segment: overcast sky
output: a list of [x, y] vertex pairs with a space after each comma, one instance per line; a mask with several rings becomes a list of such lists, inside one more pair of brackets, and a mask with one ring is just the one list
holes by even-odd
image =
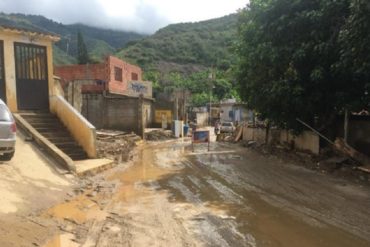
[[246, 6], [248, 0], [146, 0], [0, 0], [0, 11], [7, 13], [20, 13], [42, 15], [48, 18], [65, 24], [82, 23], [94, 26], [105, 27], [129, 31], [134, 31], [144, 33], [152, 33], [160, 28], [172, 23], [201, 21], [234, 13], [239, 9]]

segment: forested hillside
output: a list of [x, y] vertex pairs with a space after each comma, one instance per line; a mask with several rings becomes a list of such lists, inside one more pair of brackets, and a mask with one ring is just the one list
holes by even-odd
[[193, 95], [191, 100], [194, 105], [203, 105], [209, 101], [209, 88], [215, 88], [212, 97], [212, 101], [217, 101], [224, 98], [237, 97], [232, 68], [236, 61], [233, 49], [237, 34], [237, 27], [238, 15], [234, 14], [219, 18], [200, 22], [173, 24], [159, 30], [155, 34], [146, 37], [136, 33], [101, 29], [79, 24], [69, 25], [64, 25], [40, 16], [17, 14], [0, 14], [0, 22], [10, 22], [26, 29], [41, 30], [54, 33], [60, 36], [61, 40], [54, 45], [54, 64], [66, 64], [77, 63], [77, 33], [81, 31], [91, 61], [99, 62], [104, 56], [112, 54], [132, 63], [140, 65], [144, 70], [144, 79], [153, 81], [155, 92], [169, 92], [186, 89]]
[[116, 55], [120, 57], [134, 62], [147, 69], [156, 69], [165, 70], [167, 65], [174, 69], [182, 70], [180, 64], [184, 67], [191, 65], [197, 65], [203, 67], [216, 67], [222, 69], [227, 69], [235, 61], [231, 51], [235, 39], [237, 28], [237, 15], [233, 14], [224, 17], [195, 23], [190, 23], [172, 24], [141, 40], [129, 42], [125, 48]]
[[65, 25], [46, 18], [42, 16], [18, 14], [8, 14], [0, 13], [0, 23], [7, 24], [14, 24], [20, 27], [35, 30], [41, 30], [57, 34], [61, 37], [61, 40], [54, 45], [56, 46], [55, 53], [55, 64], [66, 64], [75, 62], [75, 58], [77, 53], [77, 34], [79, 30], [84, 37], [90, 57], [95, 61], [99, 61], [106, 55], [115, 53], [117, 49], [124, 47], [128, 42], [140, 39], [144, 37], [144, 35], [132, 32], [128, 32], [105, 29], [92, 27], [81, 24]]
[[161, 29], [154, 34], [138, 41], [129, 42], [126, 47], [116, 54], [120, 58], [138, 64], [145, 69], [145, 79], [153, 81], [155, 86], [155, 92], [172, 92], [178, 90], [188, 90], [191, 94], [190, 102], [195, 106], [200, 106], [205, 104], [210, 101], [217, 102], [222, 99], [233, 97], [238, 99], [238, 95], [232, 69], [236, 62], [234, 50], [237, 33], [238, 14], [233, 14], [223, 17], [195, 23], [187, 23], [173, 24]]

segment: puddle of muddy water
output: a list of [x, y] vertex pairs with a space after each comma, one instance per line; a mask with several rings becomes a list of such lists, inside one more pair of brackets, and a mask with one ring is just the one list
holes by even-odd
[[[328, 247], [355, 246], [361, 247], [369, 246], [367, 242], [339, 228], [323, 223], [318, 219], [311, 219], [320, 223], [320, 227], [305, 222], [302, 218], [311, 216], [305, 215], [293, 214], [283, 206], [272, 205], [269, 200], [264, 199], [268, 194], [262, 194], [251, 190], [238, 175], [237, 166], [245, 162], [246, 157], [235, 153], [231, 150], [220, 150], [214, 149], [211, 153], [193, 154], [183, 145], [174, 145], [167, 143], [144, 147], [139, 153], [139, 156], [135, 164], [124, 171], [108, 176], [106, 180], [119, 180], [121, 184], [111, 197], [114, 203], [122, 203], [122, 214], [125, 213], [125, 205], [132, 207], [132, 215], [141, 214], [136, 211], [135, 203], [141, 203], [139, 199], [147, 196], [149, 200], [144, 200], [150, 209], [151, 198], [158, 201], [160, 196], [170, 201], [168, 216], [173, 214], [180, 219], [187, 229], [191, 229], [198, 237], [207, 239], [217, 245], [211, 238], [216, 238], [227, 246], [294, 246], [307, 247], [316, 246]], [[55, 208], [49, 213], [55, 217], [63, 219], [70, 218], [78, 222], [83, 222], [89, 219], [100, 217], [104, 218], [104, 214], [97, 205], [87, 206], [92, 202], [85, 197]], [[57, 237], [44, 247], [74, 247], [73, 235], [63, 235]], [[120, 228], [112, 228], [112, 231], [120, 231]], [[235, 179], [227, 176], [235, 175]]]
[[44, 216], [49, 216], [61, 220], [65, 220], [70, 221], [77, 224], [82, 224], [91, 219], [98, 220], [104, 220], [107, 214], [99, 208], [101, 207], [84, 195], [82, 195], [75, 198], [74, 200], [57, 205], [51, 208], [44, 213]]
[[[229, 159], [223, 155], [211, 154], [203, 154], [202, 158], [196, 157], [191, 157], [191, 162], [194, 167], [208, 167], [210, 170], [198, 170], [196, 177], [197, 184], [201, 180], [203, 184], [201, 189], [197, 190], [198, 196], [203, 202], [207, 201], [210, 203], [209, 207], [225, 211], [227, 215], [234, 217], [237, 223], [239, 232], [245, 235], [253, 236], [256, 241], [256, 246], [298, 246], [302, 247], [321, 246], [329, 247], [348, 246], [369, 246], [369, 242], [361, 238], [343, 230], [338, 227], [324, 223], [319, 219], [313, 218], [286, 207], [290, 207], [287, 205], [280, 205], [280, 207], [270, 204], [274, 200], [268, 199], [269, 195], [264, 192], [262, 194], [257, 192], [248, 190], [248, 186], [242, 186], [246, 182], [239, 179], [234, 169], [243, 162], [243, 158], [238, 156], [238, 161], [233, 168], [233, 162], [228, 161]], [[235, 178], [228, 177], [233, 169]], [[215, 167], [219, 172], [214, 172]], [[183, 200], [181, 196], [177, 199]], [[239, 200], [232, 200], [235, 198]]]

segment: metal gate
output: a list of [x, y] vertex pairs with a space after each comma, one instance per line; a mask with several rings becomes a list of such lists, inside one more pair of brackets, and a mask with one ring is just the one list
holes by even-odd
[[49, 106], [48, 80], [46, 47], [29, 44], [19, 43], [15, 43], [15, 55], [16, 77], [16, 85], [18, 109], [23, 110], [48, 110]]
[[3, 41], [0, 41], [0, 99], [2, 99], [5, 103], [6, 101], [6, 94], [5, 79], [4, 62], [4, 56]]

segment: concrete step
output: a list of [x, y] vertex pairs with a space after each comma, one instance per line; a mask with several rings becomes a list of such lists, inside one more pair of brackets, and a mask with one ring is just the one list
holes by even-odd
[[30, 118], [32, 119], [23, 118], [26, 119], [30, 124], [45, 123], [51, 123], [49, 124], [55, 123], [59, 123], [61, 122], [57, 119], [51, 118]]
[[58, 145], [58, 147], [64, 151], [66, 153], [84, 153], [84, 151], [80, 146], [76, 145], [69, 145], [67, 146], [63, 146], [59, 147]]
[[71, 141], [71, 139], [74, 139], [70, 137], [72, 136], [57, 136], [49, 135], [49, 137], [45, 136], [47, 139], [53, 143], [62, 143]]
[[43, 113], [31, 112], [29, 113], [21, 113], [20, 115], [34, 128], [42, 135], [45, 137], [73, 160], [78, 160], [87, 159], [87, 155], [83, 148], [76, 143], [74, 139], [71, 135], [68, 130], [57, 117], [49, 113], [41, 112]]
[[70, 136], [71, 136], [69, 132], [65, 129], [59, 128], [34, 128], [41, 133], [54, 133], [58, 134], [59, 137], [62, 134], [69, 137]]
[[70, 138], [68, 139], [72, 138], [69, 132], [61, 131], [57, 132], [45, 132], [41, 134], [46, 137], [46, 138], [50, 140], [56, 138]]
[[37, 129], [38, 128], [64, 128], [66, 127], [59, 122], [39, 122], [37, 123], [30, 123], [33, 127]]
[[74, 140], [70, 140], [67, 142], [53, 142], [53, 144], [54, 144], [59, 148], [63, 149], [74, 148], [78, 148], [82, 149], [81, 146], [79, 146]]
[[87, 155], [82, 153], [68, 153], [70, 154], [66, 154], [73, 160], [81, 160], [88, 159]]
[[25, 116], [21, 114], [22, 117], [28, 121], [35, 121], [35, 122], [43, 120], [44, 121], [55, 121], [59, 122], [59, 120], [56, 116], [52, 115], [38, 116], [32, 115], [34, 116], [27, 116], [27, 115]]
[[82, 154], [69, 154], [68, 156], [73, 160], [81, 160], [88, 159], [88, 157], [86, 155]]

